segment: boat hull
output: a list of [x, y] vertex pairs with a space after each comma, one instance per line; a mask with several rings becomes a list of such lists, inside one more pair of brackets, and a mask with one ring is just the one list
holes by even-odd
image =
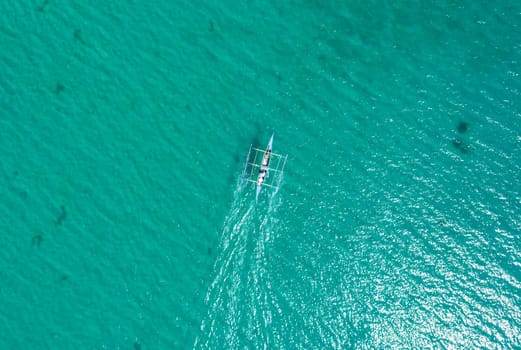
[[263, 184], [268, 173], [269, 165], [272, 149], [272, 147], [274, 135], [272, 134], [268, 144], [264, 153], [261, 165], [259, 169], [259, 173], [257, 177], [256, 196], [256, 201], [257, 201]]

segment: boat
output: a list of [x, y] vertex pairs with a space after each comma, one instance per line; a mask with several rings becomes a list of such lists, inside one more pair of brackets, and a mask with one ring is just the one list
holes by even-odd
[[[253, 148], [251, 144], [250, 147], [243, 170], [243, 177], [249, 182], [256, 183], [256, 192], [255, 197], [258, 202], [259, 195], [263, 187], [267, 187], [273, 189], [278, 190], [284, 167], [287, 159], [287, 155], [282, 155], [273, 153], [272, 150], [274, 136], [273, 133], [265, 149]], [[270, 167], [270, 164], [273, 164], [276, 163], [274, 167]], [[273, 175], [269, 181], [270, 173]], [[258, 161], [259, 157], [261, 160], [259, 165]], [[258, 173], [254, 170], [258, 168]]]

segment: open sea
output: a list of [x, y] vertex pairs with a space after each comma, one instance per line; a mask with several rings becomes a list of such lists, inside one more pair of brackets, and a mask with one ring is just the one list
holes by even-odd
[[[0, 349], [495, 349], [521, 349], [521, 3], [513, 1], [364, 1], [302, 0], [272, 1], [0, 0]], [[241, 174], [250, 144], [263, 149], [274, 132], [273, 152], [289, 155], [278, 190], [263, 189], [256, 203], [254, 185], [243, 181]]]

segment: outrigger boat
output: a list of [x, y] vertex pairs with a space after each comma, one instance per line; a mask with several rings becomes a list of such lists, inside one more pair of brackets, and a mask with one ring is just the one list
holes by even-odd
[[[279, 186], [285, 164], [287, 159], [287, 155], [276, 154], [272, 152], [272, 147], [274, 135], [272, 135], [265, 150], [257, 148], [252, 148], [251, 144], [243, 171], [243, 177], [249, 182], [256, 183], [256, 202], [263, 186], [277, 190]], [[262, 159], [260, 164], [257, 163], [260, 154], [262, 154]], [[259, 167], [259, 170], [255, 180], [255, 169]], [[267, 181], [271, 172], [275, 175], [271, 177], [271, 181]], [[275, 167], [270, 167], [270, 163], [274, 163], [276, 161]], [[254, 152], [253, 158], [250, 162], [252, 151]], [[274, 162], [270, 162], [273, 158]]]

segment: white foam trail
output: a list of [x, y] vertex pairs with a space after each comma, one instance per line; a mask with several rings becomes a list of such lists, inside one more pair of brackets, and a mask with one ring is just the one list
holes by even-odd
[[200, 335], [196, 337], [193, 348], [237, 348], [244, 340], [244, 336], [266, 346], [269, 342], [269, 332], [265, 331], [271, 323], [271, 293], [265, 253], [267, 244], [270, 240], [277, 223], [272, 214], [276, 212], [280, 202], [276, 193], [269, 194], [268, 203], [260, 202], [256, 204], [253, 198], [253, 192], [249, 193], [245, 190], [252, 188], [242, 184], [239, 179], [235, 192], [232, 205], [223, 226], [218, 257], [214, 265], [215, 277], [207, 291], [204, 301], [208, 308], [207, 317], [201, 321]]
[[273, 295], [271, 292], [269, 270], [268, 262], [266, 258], [266, 250], [269, 246], [272, 236], [277, 230], [277, 219], [273, 214], [276, 212], [281, 202], [275, 191], [269, 198], [267, 209], [262, 215], [255, 247], [254, 252], [254, 260], [249, 272], [252, 276], [251, 283], [248, 288], [251, 292], [250, 314], [252, 318], [251, 323], [250, 330], [256, 330], [256, 334], [251, 334], [257, 341], [256, 348], [270, 348], [273, 341], [271, 338], [270, 326], [272, 321]]
[[[205, 297], [205, 303], [208, 307], [208, 313], [206, 318], [201, 322], [201, 332], [205, 339], [196, 338], [194, 348], [208, 348], [213, 337], [215, 337], [216, 325], [216, 318], [224, 311], [228, 312], [232, 315], [236, 314], [237, 306], [237, 298], [233, 297], [234, 290], [233, 286], [240, 284], [240, 267], [241, 263], [244, 259], [248, 230], [248, 225], [251, 220], [250, 216], [255, 204], [243, 194], [244, 186], [239, 179], [234, 195], [234, 199], [229, 213], [226, 218], [222, 231], [220, 247], [220, 252], [214, 265], [215, 277], [208, 290]], [[237, 320], [233, 317], [227, 317], [224, 321], [229, 332], [227, 332], [228, 336], [232, 336], [237, 333]], [[227, 339], [227, 344], [232, 344], [237, 341], [234, 339]]]

